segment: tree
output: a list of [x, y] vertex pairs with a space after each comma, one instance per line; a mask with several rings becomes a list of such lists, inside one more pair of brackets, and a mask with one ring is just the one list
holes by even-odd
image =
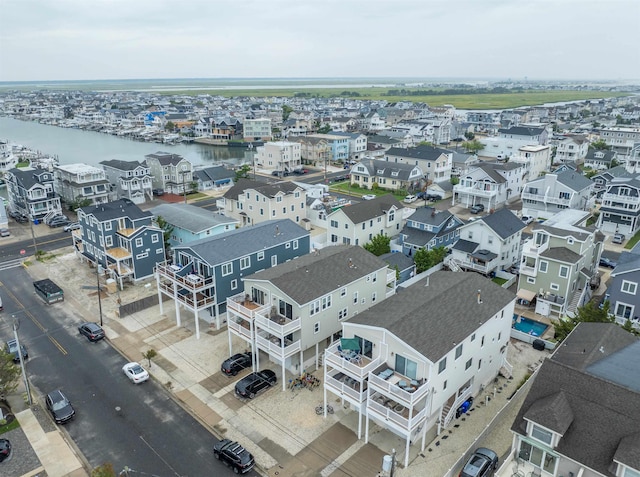
[[172, 121], [168, 121], [165, 126], [165, 130], [168, 131], [172, 131], [176, 129], [176, 125]]
[[459, 184], [460, 180], [459, 177], [453, 176], [451, 176], [450, 181], [451, 184], [454, 185], [455, 185]]
[[601, 150], [610, 150], [611, 148], [604, 140], [600, 139], [591, 143], [589, 146], [590, 149]]
[[77, 196], [75, 200], [69, 203], [69, 209], [75, 211], [80, 208], [87, 207], [91, 205], [91, 200], [82, 196]]
[[447, 254], [447, 249], [444, 247], [438, 247], [431, 250], [424, 249], [419, 249], [414, 256], [414, 262], [416, 266], [416, 273], [421, 273], [444, 261]]
[[143, 358], [146, 359], [147, 359], [149, 367], [151, 367], [151, 359], [155, 358], [157, 356], [157, 352], [153, 349], [152, 348], [142, 353]]
[[245, 164], [236, 169], [235, 174], [235, 182], [237, 182], [241, 179], [248, 179], [249, 177], [249, 171], [250, 173], [252, 167], [248, 164]]
[[285, 105], [282, 106], [282, 117], [283, 121], [285, 121], [289, 118], [290, 114], [293, 110], [293, 108], [285, 104]]
[[420, 142], [415, 145], [417, 146], [433, 146], [433, 143], [429, 141], [420, 141]]
[[486, 146], [476, 139], [471, 139], [473, 140], [463, 142], [462, 147], [469, 153], [476, 154]]
[[317, 129], [317, 133], [322, 134], [326, 134], [330, 132], [331, 131], [331, 127], [329, 124], [325, 124]]
[[467, 131], [464, 133], [464, 137], [468, 140], [473, 140], [475, 138], [475, 134], [473, 132]]
[[605, 301], [601, 309], [593, 299], [582, 307], [578, 307], [576, 316], [552, 321], [555, 331], [555, 337], [559, 342], [563, 341], [574, 328], [581, 322], [590, 322], [615, 323], [615, 318], [609, 314], [609, 301]]
[[8, 353], [2, 349], [0, 349], [0, 399], [3, 400], [13, 391], [17, 388], [21, 372], [19, 367], [13, 361], [13, 354]]
[[105, 463], [95, 468], [91, 472], [91, 477], [116, 477], [117, 475], [113, 468], [113, 465], [110, 463]]
[[390, 252], [390, 237], [381, 233], [380, 233], [373, 237], [371, 241], [363, 245], [363, 248], [368, 251], [377, 256], [379, 256]]
[[174, 226], [168, 223], [162, 216], [158, 216], [156, 219], [157, 226], [163, 230], [163, 236], [165, 251], [169, 251], [170, 247], [169, 241], [174, 230]]

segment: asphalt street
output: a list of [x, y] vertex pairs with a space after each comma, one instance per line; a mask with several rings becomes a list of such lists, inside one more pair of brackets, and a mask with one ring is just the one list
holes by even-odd
[[105, 340], [93, 344], [78, 334], [77, 327], [84, 319], [71, 313], [71, 306], [64, 302], [48, 306], [34, 293], [31, 279], [25, 270], [20, 268], [0, 271], [0, 288], [5, 308], [0, 317], [0, 335], [4, 341], [13, 337], [13, 321], [18, 319], [20, 340], [29, 350], [29, 359], [26, 363], [33, 399], [43, 406], [45, 394], [59, 388], [71, 401], [76, 411], [75, 419], [61, 427], [75, 443], [92, 468], [109, 461], [118, 471], [126, 466], [142, 475], [152, 475], [161, 477], [180, 476], [231, 475], [233, 471], [214, 459], [212, 451], [216, 438], [173, 400], [161, 385], [152, 380], [136, 386], [126, 378], [121, 369], [126, 360]]

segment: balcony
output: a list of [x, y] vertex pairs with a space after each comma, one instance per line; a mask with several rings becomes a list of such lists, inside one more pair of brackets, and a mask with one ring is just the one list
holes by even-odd
[[640, 197], [613, 194], [611, 193], [605, 193], [602, 198], [603, 204], [609, 206], [613, 206], [612, 203], [631, 204], [636, 206], [640, 205]]
[[371, 396], [367, 401], [367, 410], [368, 414], [375, 418], [388, 424], [395, 425], [394, 427], [401, 429], [408, 433], [412, 432], [418, 426], [426, 420], [427, 413], [425, 408], [419, 410], [413, 409], [414, 415], [410, 416], [410, 409], [401, 403], [380, 394], [376, 394], [375, 396]]
[[324, 384], [326, 389], [338, 396], [343, 397], [359, 405], [363, 404], [366, 400], [367, 396], [367, 381], [359, 381], [348, 376], [342, 373], [338, 373], [333, 376], [327, 376]]
[[214, 286], [214, 277], [204, 277], [194, 273], [187, 273], [186, 268], [188, 267], [180, 267], [173, 265], [167, 265], [167, 261], [156, 265], [156, 270], [161, 278], [165, 278], [172, 282], [177, 284], [179, 288], [185, 289], [191, 292], [201, 292]]
[[251, 300], [248, 294], [241, 293], [228, 298], [227, 299], [227, 310], [231, 310], [236, 314], [246, 318], [246, 319], [253, 320], [257, 314], [267, 315], [270, 305], [262, 305]]
[[261, 313], [255, 313], [255, 323], [256, 327], [280, 338], [282, 338], [293, 333], [301, 329], [301, 320], [299, 316], [295, 319], [291, 319], [274, 312], [273, 308], [268, 316]]
[[251, 343], [253, 340], [252, 324], [250, 321], [239, 316], [228, 315], [227, 326], [233, 333]]
[[523, 256], [528, 256], [537, 259], [539, 255], [546, 251], [549, 246], [549, 240], [542, 244], [536, 244], [534, 240], [529, 240], [524, 243], [523, 248], [523, 253], [522, 251]]
[[295, 340], [283, 339], [281, 338], [262, 331], [256, 335], [256, 343], [258, 348], [266, 352], [271, 356], [276, 358], [282, 361], [301, 350], [301, 344], [299, 339], [294, 341]]
[[324, 360], [325, 364], [333, 368], [351, 376], [359, 380], [363, 380], [371, 372], [372, 372], [381, 365], [383, 361], [380, 356], [371, 358], [361, 355], [357, 355], [359, 358], [352, 359], [350, 356], [346, 358], [344, 354], [340, 349], [340, 340], [332, 345], [325, 351]]
[[519, 269], [520, 273], [528, 276], [535, 277], [537, 276], [537, 269], [535, 266], [529, 265], [521, 264]]
[[117, 261], [127, 259], [132, 257], [132, 252], [122, 247], [115, 247], [111, 248], [105, 250], [106, 255], [112, 258]]
[[561, 198], [523, 192], [522, 195], [522, 200], [529, 200], [533, 201], [547, 204], [548, 203], [558, 205], [570, 206], [572, 200], [570, 199]]
[[[206, 308], [215, 305], [216, 301], [215, 296], [208, 296], [202, 293], [195, 293], [195, 301], [194, 298], [194, 294], [184, 289], [178, 289], [178, 293], [174, 296], [179, 302], [184, 304], [193, 309], [197, 309]], [[165, 281], [160, 283], [161, 290], [173, 296], [174, 293], [173, 282]]]
[[[380, 369], [381, 372], [373, 372], [369, 374], [369, 387], [388, 398], [392, 399], [398, 403], [408, 407], [412, 407], [427, 396], [429, 392], [429, 382], [422, 380], [414, 380], [395, 372], [389, 375]], [[404, 388], [399, 385], [407, 383]], [[389, 369], [384, 365], [385, 369]]]
[[475, 187], [466, 187], [458, 185], [454, 185], [454, 193], [471, 195], [472, 196], [479, 197], [490, 198], [494, 197], [498, 195], [498, 191], [494, 190], [486, 190]]

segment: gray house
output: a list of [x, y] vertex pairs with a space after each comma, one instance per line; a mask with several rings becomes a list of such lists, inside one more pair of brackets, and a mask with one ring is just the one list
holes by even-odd
[[139, 207], [125, 199], [81, 208], [77, 212], [80, 229], [72, 232], [73, 242], [76, 253], [82, 261], [87, 260], [93, 263], [97, 263], [114, 279], [118, 280], [122, 288], [123, 278], [136, 281], [152, 276], [157, 262], [163, 262], [165, 258], [163, 231], [152, 224], [152, 213], [139, 209]]
[[619, 324], [624, 324], [627, 320], [631, 320], [632, 324], [640, 329], [640, 296], [638, 288], [640, 281], [640, 252], [636, 247], [630, 252], [622, 252], [617, 265], [610, 275], [611, 279], [605, 297], [610, 301], [610, 307], [609, 312], [615, 316], [616, 320]]
[[49, 214], [61, 213], [61, 203], [59, 195], [54, 190], [54, 178], [52, 173], [43, 169], [15, 168], [10, 170], [5, 174], [4, 178], [7, 184], [9, 207], [10, 212], [22, 214], [32, 219], [40, 219]]
[[197, 169], [193, 171], [193, 178], [195, 182], [197, 182], [199, 191], [208, 190], [219, 189], [223, 187], [228, 187], [233, 186], [235, 177], [235, 172], [221, 165], [219, 166], [214, 166], [201, 169]]
[[133, 161], [123, 161], [114, 159], [100, 162], [105, 172], [106, 178], [110, 182], [111, 190], [115, 191], [117, 198], [126, 198], [137, 204], [144, 203], [147, 199], [152, 200], [152, 179], [150, 169], [145, 162]]
[[402, 246], [402, 250], [405, 255], [411, 255], [416, 251], [423, 248], [429, 250], [438, 247], [447, 247], [455, 243], [459, 236], [459, 228], [464, 222], [448, 211], [440, 211], [431, 207], [423, 207], [417, 209], [408, 219], [406, 224], [401, 231], [398, 240], [398, 244]]
[[177, 324], [180, 325], [180, 306], [192, 311], [195, 315], [196, 331], [199, 337], [199, 322], [200, 312], [207, 310], [209, 315], [201, 317], [210, 322], [215, 319], [217, 328], [221, 326], [221, 315], [225, 313], [227, 298], [236, 295], [244, 290], [242, 279], [251, 274], [277, 265], [309, 253], [310, 249], [310, 233], [288, 219], [261, 222], [253, 226], [238, 229], [173, 248], [173, 260], [157, 264], [157, 285], [160, 304], [162, 308], [162, 293], [168, 296], [175, 302]]

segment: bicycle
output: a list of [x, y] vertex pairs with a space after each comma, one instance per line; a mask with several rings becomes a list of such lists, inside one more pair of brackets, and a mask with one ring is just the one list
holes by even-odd
[[[315, 408], [316, 415], [323, 415], [324, 413], [325, 407], [321, 404]], [[326, 410], [328, 414], [333, 414], [334, 412], [334, 410], [332, 406], [328, 404], [327, 403]]]

